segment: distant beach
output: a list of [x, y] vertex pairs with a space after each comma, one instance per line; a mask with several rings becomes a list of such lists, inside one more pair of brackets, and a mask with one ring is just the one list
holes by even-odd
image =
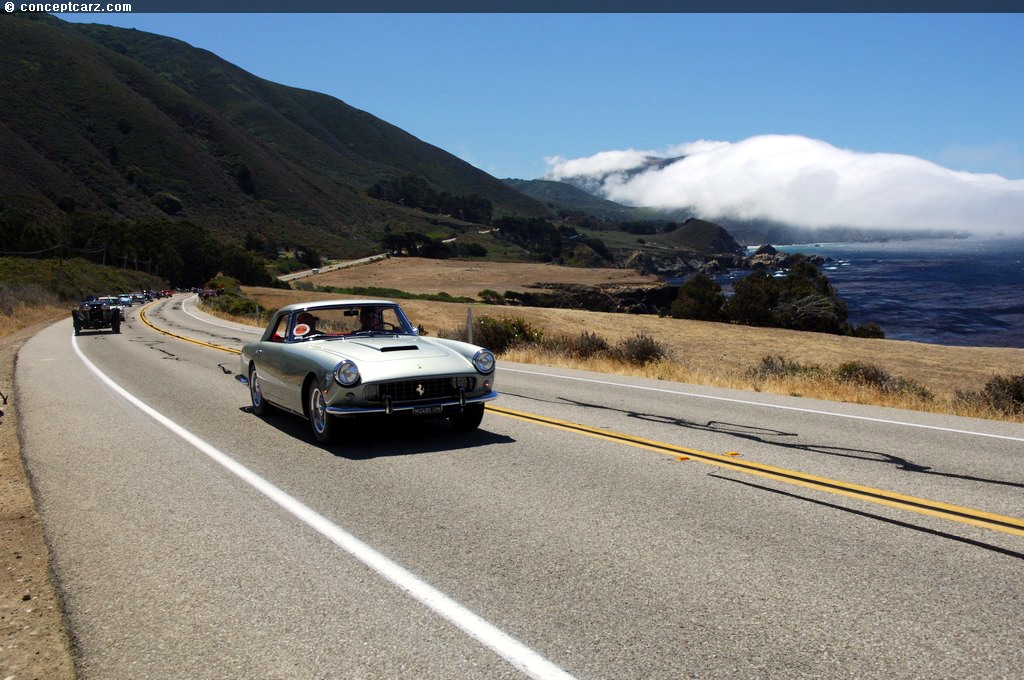
[[831, 258], [821, 267], [848, 306], [850, 323], [878, 322], [888, 338], [947, 345], [1010, 347], [1024, 348], [1024, 237], [1007, 238], [929, 239], [872, 243], [816, 243], [774, 246], [781, 251]]

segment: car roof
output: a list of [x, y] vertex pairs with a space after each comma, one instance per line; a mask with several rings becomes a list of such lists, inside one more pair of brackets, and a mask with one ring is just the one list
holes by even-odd
[[339, 306], [380, 305], [397, 305], [394, 301], [382, 299], [338, 299], [334, 300], [313, 301], [289, 304], [279, 310], [279, 313], [290, 313], [303, 310], [314, 310]]

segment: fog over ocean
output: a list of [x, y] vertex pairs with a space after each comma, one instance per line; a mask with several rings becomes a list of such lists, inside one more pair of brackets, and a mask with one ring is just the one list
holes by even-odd
[[821, 267], [843, 300], [847, 301], [850, 322], [856, 325], [874, 321], [882, 327], [888, 339], [908, 340], [947, 345], [1014, 347], [1024, 348], [1024, 238], [977, 237], [964, 239], [928, 239], [874, 243], [819, 243], [774, 246], [780, 251], [832, 258]]

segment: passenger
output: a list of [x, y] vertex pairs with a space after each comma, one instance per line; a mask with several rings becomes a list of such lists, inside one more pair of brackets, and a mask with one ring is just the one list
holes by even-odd
[[300, 312], [296, 318], [296, 324], [293, 333], [296, 337], [307, 338], [311, 337], [315, 335], [320, 335], [321, 333], [316, 327], [317, 317], [308, 312]]

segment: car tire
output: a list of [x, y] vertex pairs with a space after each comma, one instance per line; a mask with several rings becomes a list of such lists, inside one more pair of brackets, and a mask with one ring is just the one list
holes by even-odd
[[315, 438], [320, 444], [330, 444], [335, 440], [337, 429], [336, 419], [326, 412], [326, 401], [315, 380], [311, 379], [307, 383], [306, 393], [308, 409], [308, 415], [312, 431]]
[[467, 404], [463, 409], [461, 413], [449, 417], [449, 421], [454, 429], [458, 431], [470, 431], [478, 428], [482, 420], [484, 413], [484, 403], [476, 403], [474, 404]]
[[337, 431], [337, 424], [335, 418], [327, 413], [327, 401], [324, 397], [324, 393], [316, 384], [316, 380], [309, 380], [306, 384], [306, 402], [308, 406], [309, 424], [314, 436], [319, 443], [333, 443]]
[[252, 409], [252, 413], [260, 417], [264, 417], [270, 414], [272, 408], [263, 395], [260, 384], [260, 380], [254, 363], [250, 368], [248, 379]]

